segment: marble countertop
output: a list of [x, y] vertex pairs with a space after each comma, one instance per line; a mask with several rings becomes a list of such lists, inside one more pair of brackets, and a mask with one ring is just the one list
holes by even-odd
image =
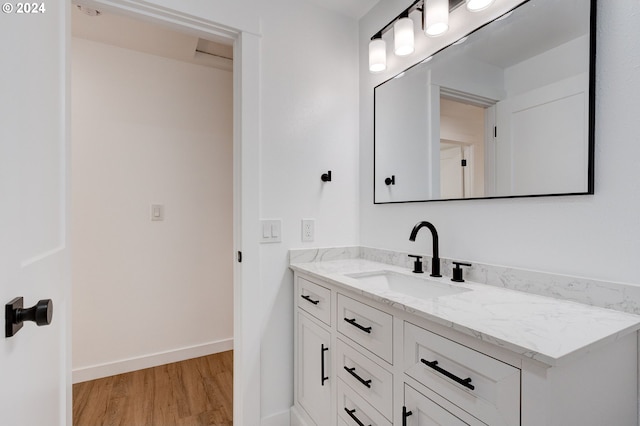
[[[292, 270], [318, 278], [390, 306], [421, 317], [551, 366], [557, 366], [614, 341], [640, 329], [640, 316], [602, 308], [472, 282], [452, 283], [448, 277], [436, 278], [414, 274], [405, 268], [362, 259], [346, 259], [329, 261], [289, 264]], [[344, 274], [372, 272], [382, 270], [389, 271], [466, 288], [472, 290], [456, 294], [427, 299], [422, 299], [388, 290], [373, 288]]]

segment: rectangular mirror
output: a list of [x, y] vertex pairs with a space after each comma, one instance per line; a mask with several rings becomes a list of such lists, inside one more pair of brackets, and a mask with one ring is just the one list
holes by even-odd
[[593, 194], [595, 43], [595, 0], [528, 0], [508, 13], [476, 30], [464, 38], [374, 88], [374, 203], [384, 203], [537, 196]]

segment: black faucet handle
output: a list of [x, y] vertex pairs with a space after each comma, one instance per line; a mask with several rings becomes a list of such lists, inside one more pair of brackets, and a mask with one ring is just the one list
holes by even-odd
[[453, 269], [453, 276], [451, 280], [451, 281], [458, 282], [464, 282], [463, 275], [463, 270], [460, 266], [466, 266], [470, 267], [472, 266], [470, 263], [456, 262], [454, 260], [453, 264], [456, 265]]
[[416, 259], [414, 263], [414, 268], [413, 273], [422, 273], [424, 272], [422, 268], [422, 256], [416, 255], [408, 255], [408, 256]]

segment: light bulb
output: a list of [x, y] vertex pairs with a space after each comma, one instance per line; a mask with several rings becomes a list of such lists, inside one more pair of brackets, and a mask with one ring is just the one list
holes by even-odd
[[370, 72], [375, 73], [381, 72], [386, 70], [386, 45], [385, 41], [381, 38], [374, 38], [369, 44], [369, 68]]
[[494, 1], [495, 0], [466, 0], [466, 6], [468, 10], [472, 12], [476, 12], [481, 11], [489, 7]]
[[424, 13], [424, 26], [426, 35], [434, 37], [444, 34], [448, 30], [449, 26], [448, 22], [449, 20], [449, 0], [425, 0]]
[[410, 18], [406, 17], [398, 20], [394, 25], [394, 51], [397, 56], [406, 56], [414, 52], [414, 33], [413, 22]]

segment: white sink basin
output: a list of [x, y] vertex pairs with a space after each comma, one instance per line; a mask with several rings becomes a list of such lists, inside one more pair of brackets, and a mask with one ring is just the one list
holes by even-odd
[[431, 280], [426, 278], [421, 278], [405, 275], [390, 271], [375, 271], [362, 273], [344, 274], [349, 277], [356, 279], [370, 288], [385, 291], [392, 291], [397, 293], [409, 295], [417, 298], [426, 299], [439, 297], [471, 291], [468, 289]]

